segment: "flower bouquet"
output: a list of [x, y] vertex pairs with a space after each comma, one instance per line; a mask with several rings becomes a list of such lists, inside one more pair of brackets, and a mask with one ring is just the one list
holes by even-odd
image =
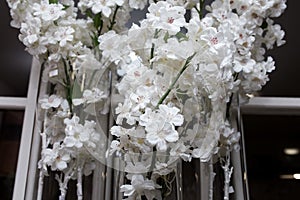
[[[49, 170], [57, 172], [56, 178], [59, 183], [61, 200], [65, 199], [69, 179], [77, 179], [77, 197], [82, 200], [82, 176], [91, 174], [95, 167], [95, 162], [99, 161], [110, 167], [115, 167], [111, 161], [118, 161], [117, 169], [125, 173], [120, 189], [125, 199], [165, 199], [175, 190], [173, 182], [177, 179], [176, 170], [182, 160], [188, 162], [196, 158], [205, 163], [215, 158], [221, 161], [225, 174], [224, 200], [229, 198], [229, 186], [232, 170], [230, 163], [230, 151], [239, 149], [239, 141], [240, 133], [231, 126], [230, 119], [231, 109], [237, 104], [236, 97], [241, 101], [247, 101], [247, 95], [260, 90], [268, 80], [268, 74], [275, 69], [273, 58], [265, 55], [267, 49], [284, 44], [284, 33], [279, 25], [274, 23], [273, 18], [280, 16], [286, 7], [285, 0], [217, 0], [213, 1], [175, 0], [160, 1], [132, 0], [78, 0], [7, 0], [13, 18], [11, 25], [20, 29], [19, 39], [23, 42], [28, 52], [39, 59], [43, 67], [43, 81], [49, 83], [48, 96], [39, 100], [43, 119], [41, 159], [39, 163], [40, 175], [38, 198], [42, 197], [43, 178]], [[147, 10], [146, 16], [132, 25], [128, 25], [129, 16], [137, 9]], [[103, 130], [108, 126], [109, 133]], [[183, 197], [177, 193], [178, 200]]]

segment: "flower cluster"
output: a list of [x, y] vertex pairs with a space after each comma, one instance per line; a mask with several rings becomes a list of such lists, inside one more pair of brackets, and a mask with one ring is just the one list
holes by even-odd
[[[284, 33], [280, 28], [271, 18], [279, 16], [286, 6], [284, 1], [225, 1], [217, 0], [207, 7], [208, 13], [203, 17], [199, 4], [182, 4], [169, 1], [161, 1], [150, 4], [146, 18], [140, 21], [140, 25], [133, 25], [126, 34], [120, 34], [110, 31], [99, 38], [100, 45], [103, 55], [117, 64], [119, 74], [122, 78], [116, 86], [120, 99], [115, 109], [116, 125], [111, 128], [111, 133], [116, 136], [110, 151], [120, 157], [124, 155], [125, 165], [137, 165], [153, 173], [141, 173], [144, 177], [153, 180], [158, 183], [160, 178], [173, 172], [177, 165], [172, 165], [180, 158], [186, 161], [197, 158], [204, 162], [210, 160], [212, 156], [221, 153], [220, 149], [224, 149], [229, 152], [233, 149], [238, 149], [239, 133], [231, 127], [228, 121], [234, 94], [238, 93], [242, 97], [246, 97], [246, 93], [252, 93], [261, 89], [268, 80], [268, 73], [275, 69], [273, 60], [270, 56], [265, 59], [265, 51], [276, 45], [282, 45]], [[143, 160], [130, 159], [127, 157], [135, 157], [139, 154], [152, 160], [152, 165]], [[190, 19], [186, 17], [186, 9], [192, 7]], [[106, 46], [112, 46], [117, 41], [119, 47], [112, 50]]]
[[[69, 0], [7, 0], [12, 16], [11, 26], [21, 29], [19, 38], [26, 47], [27, 51], [41, 61], [43, 68], [43, 81], [51, 84], [47, 96], [39, 100], [41, 110], [44, 114], [41, 158], [39, 165], [42, 180], [48, 169], [62, 172], [65, 176], [58, 176], [61, 192], [60, 200], [65, 198], [68, 179], [73, 178], [78, 180], [78, 199], [82, 199], [81, 176], [90, 174], [95, 166], [96, 155], [104, 155], [105, 159], [117, 158], [123, 161], [127, 181], [120, 187], [126, 199], [160, 199], [169, 193], [161, 188], [170, 188], [172, 176], [179, 160], [189, 161], [194, 158], [198, 158], [203, 162], [209, 161], [213, 156], [222, 157], [225, 150], [227, 158], [231, 150], [238, 150], [239, 133], [230, 126], [230, 109], [234, 104], [235, 95], [246, 100], [247, 94], [259, 91], [268, 80], [268, 74], [276, 68], [272, 57], [266, 57], [266, 51], [274, 47], [284, 44], [284, 32], [272, 19], [280, 16], [287, 6], [285, 0], [215, 0], [209, 4], [204, 0], [197, 1], [191, 0], [180, 1], [170, 0], [163, 1], [131, 0], [81, 0], [77, 1]], [[99, 115], [112, 115], [115, 120], [109, 131], [113, 139], [105, 145], [107, 136], [95, 121], [99, 121]], [[147, 7], [146, 18], [133, 25], [127, 30], [126, 25], [132, 10]], [[227, 159], [223, 166], [229, 180], [232, 172]]]
[[97, 112], [94, 108], [96, 104], [101, 106], [100, 112], [107, 113], [106, 101], [109, 94], [109, 88], [104, 85], [99, 85], [97, 77], [109, 63], [101, 58], [101, 53], [98, 47], [98, 37], [109, 30], [126, 31], [125, 23], [129, 20], [131, 10], [136, 6], [143, 8], [141, 2], [125, 2], [121, 0], [89, 1], [83, 0], [79, 1], [67, 0], [7, 0], [12, 18], [11, 25], [20, 29], [19, 39], [23, 42], [27, 51], [42, 63], [43, 71], [42, 79], [44, 83], [50, 83], [49, 89], [45, 92], [49, 94], [39, 100], [40, 106], [39, 118], [43, 118], [42, 143], [41, 159], [38, 166], [41, 170], [38, 200], [42, 195], [42, 179], [47, 174], [47, 170], [60, 171], [63, 175], [57, 177], [61, 192], [60, 199], [64, 199], [66, 195], [66, 189], [70, 178], [78, 180], [78, 198], [82, 198], [82, 192], [81, 176], [91, 174], [95, 167], [95, 159], [89, 151], [96, 151], [105, 141], [101, 135], [101, 129], [96, 123]]

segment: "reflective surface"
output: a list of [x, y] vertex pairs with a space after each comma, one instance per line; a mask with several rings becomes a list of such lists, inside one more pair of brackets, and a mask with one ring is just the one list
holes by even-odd
[[15, 175], [18, 156], [18, 153], [22, 128], [23, 116], [23, 111], [5, 111], [1, 110], [0, 113], [0, 172], [0, 200], [8, 200], [12, 199], [12, 195]]

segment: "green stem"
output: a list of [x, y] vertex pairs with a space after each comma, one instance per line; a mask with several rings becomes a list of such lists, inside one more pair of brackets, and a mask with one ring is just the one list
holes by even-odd
[[110, 26], [107, 28], [110, 30], [112, 30], [114, 25], [115, 25], [116, 21], [114, 20], [116, 20], [116, 16], [117, 12], [120, 7], [120, 6], [117, 5], [115, 11], [114, 11], [112, 20], [110, 20]]
[[196, 10], [199, 16], [200, 21], [204, 16], [203, 10], [204, 11], [205, 0], [199, 0], [199, 4], [200, 4], [198, 9], [197, 5], [194, 6], [194, 7]]
[[199, 0], [200, 4], [200, 18], [201, 20], [204, 16], [204, 10], [205, 0]]
[[194, 53], [192, 56], [188, 57], [184, 65], [181, 70], [180, 70], [172, 83], [169, 87], [168, 89], [160, 99], [157, 105], [156, 104], [156, 108], [158, 108], [160, 104], [164, 103], [163, 102], [167, 97], [171, 91], [172, 90], [179, 79], [180, 77], [183, 73], [188, 67], [191, 60], [195, 55]]
[[49, 4], [58, 4], [58, 0], [49, 0]]
[[93, 24], [96, 30], [93, 36], [92, 35], [93, 46], [95, 47], [99, 45], [98, 38], [101, 34], [103, 26], [103, 23], [102, 16], [101, 12], [95, 15], [93, 15], [93, 14], [89, 9], [87, 12], [87, 16], [91, 17], [93, 20]]
[[[149, 61], [151, 61], [152, 60], [154, 56], [155, 45], [156, 44], [152, 43], [150, 54], [150, 58]], [[154, 39], [158, 38], [158, 33], [159, 35], [160, 30], [156, 29], [154, 35]], [[154, 68], [153, 67], [153, 62], [151, 62], [150, 69]]]
[[155, 46], [153, 42], [152, 44], [150, 56], [150, 61], [154, 56], [154, 50]]

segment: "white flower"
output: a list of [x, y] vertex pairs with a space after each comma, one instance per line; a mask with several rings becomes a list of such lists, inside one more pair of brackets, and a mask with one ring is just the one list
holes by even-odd
[[68, 101], [65, 99], [64, 99], [60, 105], [60, 108], [57, 112], [57, 116], [59, 116], [61, 118], [65, 118], [69, 116], [70, 114], [70, 109]]
[[274, 3], [272, 8], [270, 8], [270, 17], [279, 17], [287, 7], [286, 2], [286, 0], [273, 0], [272, 2]]
[[[197, 11], [201, 6], [197, 0], [168, 0], [164, 1], [130, 0], [61, 0], [57, 1], [41, 0], [7, 0], [11, 9], [12, 25], [20, 29], [19, 38], [26, 47], [27, 51], [45, 63], [47, 80], [43, 80], [51, 83], [51, 96], [40, 99], [39, 102], [47, 117], [44, 124], [43, 145], [39, 165], [46, 173], [47, 169], [63, 171], [62, 177], [68, 177], [73, 169], [73, 165], [82, 164], [84, 175], [89, 175], [95, 167], [95, 158], [91, 155], [92, 151], [105, 152], [107, 157], [115, 155], [124, 161], [127, 181], [120, 188], [128, 200], [154, 199], [161, 200], [160, 187], [155, 182], [163, 175], [167, 175], [176, 169], [177, 160], [191, 161], [192, 156], [206, 162], [226, 145], [230, 150], [238, 148], [239, 133], [226, 123], [226, 106], [231, 96], [238, 91], [241, 95], [259, 90], [268, 80], [268, 74], [275, 68], [273, 59], [265, 56], [267, 50], [284, 44], [284, 30], [270, 18], [279, 16], [286, 7], [286, 0], [214, 0], [208, 3], [207, 12], [202, 18]], [[113, 139], [108, 148], [93, 119], [110, 107], [114, 108], [116, 124], [109, 129]], [[133, 25], [126, 34], [122, 33], [133, 9], [142, 9], [148, 5], [146, 18]], [[118, 75], [110, 72], [101, 77], [111, 63]], [[185, 16], [186, 10], [191, 10], [191, 17], [187, 21]], [[76, 91], [79, 85], [86, 87], [79, 95]], [[107, 99], [109, 90], [114, 94], [111, 99]], [[101, 110], [95, 108], [94, 103], [101, 104]], [[66, 100], [66, 95], [72, 97], [72, 102]], [[158, 151], [153, 157], [153, 149]], [[149, 167], [155, 167], [151, 173]], [[69, 89], [74, 89], [71, 95]]]
[[[173, 60], [177, 60], [181, 61], [186, 59], [194, 53], [193, 48], [190, 48], [191, 44], [190, 42], [184, 41], [179, 42], [178, 39], [174, 38], [169, 38], [166, 43], [158, 40], [155, 43], [156, 48], [155, 49], [155, 57], [151, 60], [156, 61], [160, 59], [163, 60], [169, 60], [169, 59]], [[178, 70], [175, 65], [171, 67], [175, 69], [176, 70]], [[178, 66], [181, 67], [180, 63]]]
[[244, 75], [245, 80], [242, 80], [241, 85], [242, 85], [245, 92], [247, 93], [251, 93], [255, 91], [261, 90], [262, 86], [265, 85], [268, 80], [269, 80], [267, 72], [270, 72], [274, 70], [275, 68], [273, 59], [270, 57], [268, 57], [267, 61], [257, 63], [255, 67], [251, 73], [245, 74]]
[[57, 108], [59, 107], [63, 100], [62, 97], [61, 97], [54, 95], [49, 96], [51, 97], [40, 99], [39, 102], [41, 105], [41, 107], [42, 109]]
[[130, 112], [132, 107], [132, 103], [129, 99], [125, 99], [125, 100], [122, 105], [122, 103], [118, 103], [118, 105], [115, 110], [115, 113], [118, 115], [116, 121], [117, 124], [122, 124], [124, 118], [125, 118], [127, 123], [131, 125], [135, 123], [136, 121], [135, 117], [131, 116]]
[[149, 13], [147, 13], [147, 18], [151, 24], [152, 27], [156, 29], [161, 29], [169, 31], [172, 34], [179, 32], [181, 27], [183, 27], [186, 23], [184, 16], [185, 12], [184, 8], [180, 6], [173, 6], [167, 2], [163, 1], [160, 1], [155, 4], [154, 3], [150, 4], [150, 5], [148, 9]]
[[140, 63], [140, 61], [136, 61], [138, 62], [130, 63], [127, 67], [129, 68], [124, 68], [121, 70], [125, 72], [123, 73], [126, 73], [126, 76], [124, 76], [120, 83], [116, 85], [117, 89], [118, 89], [119, 93], [125, 96], [130, 92], [135, 91], [138, 87], [139, 86], [144, 85], [148, 85], [149, 88], [152, 84], [152, 81], [155, 75], [153, 70], [148, 69], [148, 68]]
[[80, 0], [78, 4], [78, 6], [81, 10], [85, 11], [87, 8], [91, 8], [91, 9], [94, 14], [97, 14], [101, 12], [105, 17], [109, 17], [112, 11], [112, 7], [113, 7], [116, 5], [120, 6], [125, 2], [122, 0], [100, 0], [102, 1], [94, 0]]
[[90, 148], [96, 148], [96, 145], [100, 139], [100, 135], [97, 133], [95, 129], [96, 123], [92, 121], [88, 121], [86, 120], [84, 125], [79, 124], [79, 119], [80, 118], [74, 115], [71, 119], [65, 119], [64, 122], [66, 126], [65, 130], [66, 136], [64, 140], [64, 144], [68, 147], [75, 147], [79, 149], [83, 147], [83, 145], [85, 145]]
[[[116, 63], [122, 60], [122, 56], [123, 56], [129, 52], [127, 42], [127, 37], [126, 35], [122, 35], [116, 34], [116, 32], [112, 30], [113, 31], [109, 31], [99, 36], [98, 40], [99, 44], [99, 49], [102, 50], [102, 54], [105, 58], [109, 58], [112, 62], [116, 62]], [[115, 47], [118, 46], [118, 48]]]
[[140, 117], [139, 123], [141, 126], [145, 126], [154, 119], [155, 119], [156, 115], [154, 111], [153, 113], [151, 109], [147, 107], [145, 110], [144, 115], [143, 113]]
[[97, 88], [93, 88], [90, 90], [88, 89], [84, 90], [83, 94], [83, 98], [76, 98], [72, 100], [73, 104], [76, 106], [81, 105], [79, 104], [85, 103], [89, 104], [91, 103], [95, 103], [102, 100], [102, 99], [107, 98], [107, 96], [104, 92]]
[[50, 4], [48, 0], [42, 0], [40, 4], [38, 3], [34, 3], [33, 6], [34, 16], [38, 16], [41, 17], [42, 20], [47, 21], [54, 21], [63, 16], [66, 14], [66, 11], [62, 10], [64, 9], [64, 6], [58, 3], [56, 4]]
[[51, 166], [52, 171], [53, 170], [57, 170], [57, 169], [61, 171], [67, 168], [67, 164], [70, 160], [71, 159], [70, 155], [66, 150], [65, 152], [63, 148], [59, 143], [55, 143], [54, 142], [52, 150], [51, 148], [47, 148], [42, 151], [42, 161], [49, 166]]
[[283, 30], [281, 30], [281, 26], [277, 24], [274, 25], [274, 21], [270, 19], [268, 19], [266, 20], [268, 25], [266, 34], [264, 38], [265, 39], [265, 43], [268, 49], [272, 49], [276, 41], [277, 46], [280, 46], [284, 44], [285, 42], [285, 40], [283, 40], [284, 34], [285, 34]]
[[129, 4], [130, 8], [138, 9], [142, 10], [147, 4], [147, 0], [129, 0]]
[[46, 46], [48, 42], [46, 38], [42, 35], [43, 33], [41, 29], [42, 29], [42, 24], [40, 19], [35, 17], [29, 16], [28, 15], [26, 23], [21, 23], [20, 32], [19, 38], [27, 48], [26, 49], [27, 51], [33, 55], [37, 55], [45, 53], [47, 50]]
[[118, 137], [129, 135], [134, 135], [135, 128], [134, 127], [130, 129], [127, 129], [120, 126], [113, 126], [110, 130], [112, 135], [114, 135]]
[[100, 139], [100, 133], [97, 132], [96, 127], [96, 122], [91, 120], [92, 121], [85, 120], [85, 122], [83, 128], [86, 133], [87, 131], [88, 137], [89, 138], [85, 141], [84, 142], [85, 145], [90, 148], [95, 149], [99, 143]]
[[30, 46], [32, 45], [39, 40], [40, 36], [41, 21], [37, 18], [33, 18], [32, 21], [33, 24], [34, 22], [34, 26], [30, 23], [22, 23], [21, 25], [21, 30], [20, 28], [21, 35], [18, 37], [21, 39], [25, 46]]
[[180, 157], [185, 161], [191, 161], [192, 158], [190, 154], [186, 153], [188, 151], [188, 147], [190, 146], [186, 145], [185, 144], [180, 142], [180, 143], [171, 144], [170, 156], [177, 158]]
[[[150, 165], [149, 167], [149, 165], [150, 163], [145, 162], [147, 161], [142, 160], [142, 162], [127, 162], [126, 164], [125, 171], [128, 173], [132, 174], [143, 173], [147, 173], [149, 170]], [[148, 166], [146, 166], [147, 164]]]
[[19, 0], [8, 0], [6, 1], [8, 4], [9, 8], [14, 9], [16, 9], [19, 3], [20, 5], [21, 1]]
[[[84, 142], [88, 140], [88, 136], [86, 132], [84, 131], [82, 126], [78, 125], [74, 127], [72, 127], [72, 131], [66, 131], [66, 136], [64, 140], [64, 144], [68, 147], [74, 147], [79, 148], [83, 147], [83, 142]], [[71, 129], [70, 125], [69, 127], [68, 125], [67, 129]]]
[[240, 72], [242, 71], [246, 73], [250, 73], [253, 69], [256, 63], [256, 61], [252, 59], [248, 59], [243, 56], [238, 56], [240, 57], [236, 57], [234, 61], [234, 68], [233, 68], [235, 72]]
[[217, 105], [216, 108], [213, 108], [214, 111], [210, 111], [211, 115], [209, 119], [209, 122], [207, 122], [208, 126], [207, 128], [203, 128], [205, 129], [199, 132], [201, 135], [196, 138], [193, 142], [193, 145], [195, 145], [194, 149], [192, 151], [192, 156], [195, 158], [200, 158], [201, 161], [206, 162], [210, 159], [215, 152], [216, 154], [218, 141], [220, 137], [220, 126], [224, 124], [224, 119], [222, 115], [224, 114], [222, 110], [220, 110], [226, 106], [223, 105], [219, 111], [218, 107], [221, 105]]
[[111, 13], [111, 8], [109, 8], [113, 6], [112, 1], [106, 0], [102, 1], [96, 1], [92, 2], [94, 3], [92, 7], [92, 10], [94, 14], [96, 14], [102, 12], [104, 16], [109, 17]]
[[110, 145], [110, 149], [108, 151], [107, 149], [106, 156], [106, 157], [110, 156], [114, 154], [116, 152], [117, 157], [119, 155], [120, 155], [121, 150], [120, 143], [119, 141], [115, 140], [113, 140]]
[[134, 104], [132, 110], [133, 112], [138, 111], [141, 109], [143, 109], [150, 103], [151, 95], [152, 90], [148, 88], [150, 87], [140, 86], [142, 87], [138, 87], [135, 93], [133, 91], [130, 95], [130, 98], [131, 100]]
[[200, 37], [201, 40], [205, 41], [210, 48], [210, 49], [213, 53], [217, 53], [218, 49], [219, 49], [225, 45], [223, 39], [223, 35], [222, 33], [217, 31], [217, 29], [213, 27], [208, 27], [210, 28], [206, 28], [202, 33]]
[[168, 123], [164, 118], [164, 116], [160, 116], [158, 117], [147, 124], [146, 128], [145, 128], [147, 132], [146, 136], [146, 140], [152, 145], [156, 145], [157, 150], [162, 151], [166, 151], [168, 147], [167, 142], [175, 142], [179, 139], [179, 135], [172, 124]]
[[67, 42], [69, 42], [73, 41], [74, 35], [73, 37], [73, 33], [76, 31], [71, 27], [59, 27], [54, 33], [53, 40], [54, 38], [54, 40], [59, 42], [60, 47], [62, 47], [66, 46]]
[[183, 124], [184, 120], [183, 115], [179, 114], [179, 109], [175, 107], [170, 107], [166, 105], [162, 104], [160, 105], [159, 106], [159, 112], [163, 117], [164, 115], [165, 120], [171, 124], [173, 124], [175, 126], [181, 126]]
[[134, 196], [137, 198], [135, 199], [140, 199], [142, 195], [146, 195], [147, 199], [154, 199], [152, 198], [147, 198], [150, 197], [150, 194], [146, 192], [152, 191], [155, 192], [156, 188], [159, 188], [159, 186], [155, 184], [152, 180], [145, 179], [143, 175], [139, 175], [138, 173], [137, 175], [133, 174], [131, 180], [131, 184], [126, 184], [121, 186], [121, 192], [124, 192], [124, 196]]

